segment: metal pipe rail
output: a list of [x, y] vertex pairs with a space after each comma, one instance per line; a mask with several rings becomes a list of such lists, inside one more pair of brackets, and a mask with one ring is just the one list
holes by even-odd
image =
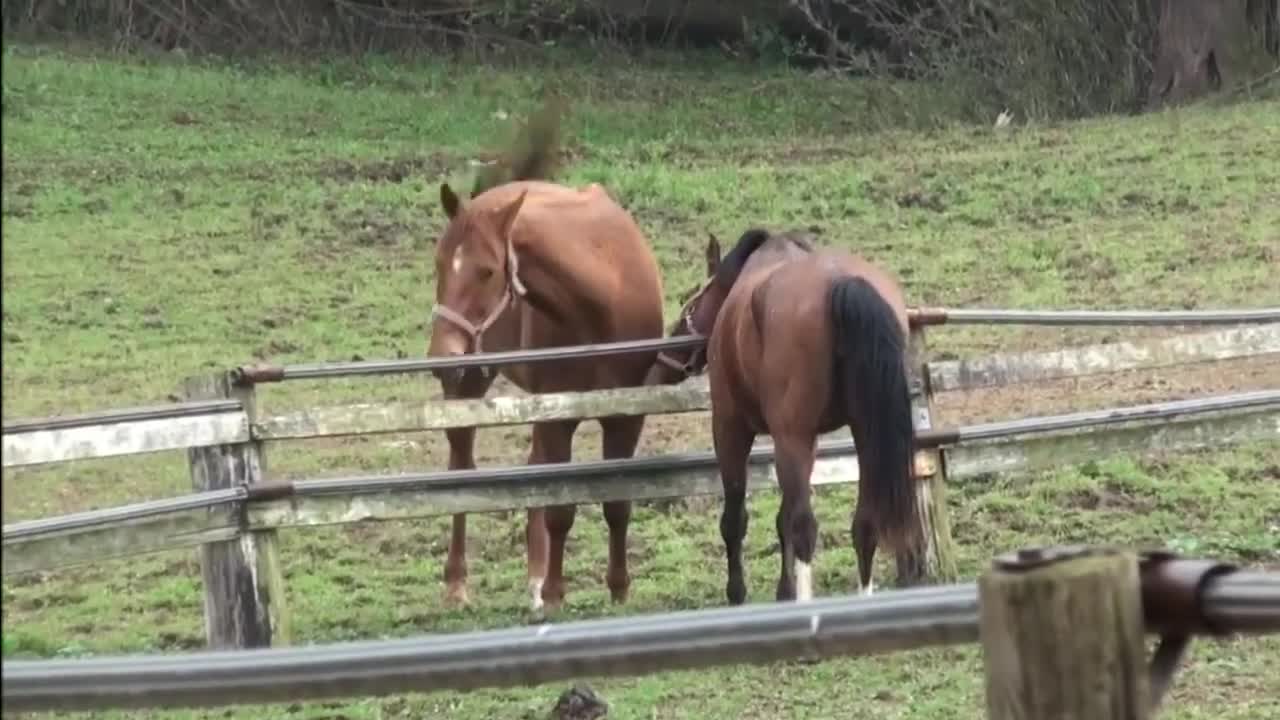
[[0, 538], [6, 543], [22, 539], [54, 535], [110, 525], [121, 525], [162, 515], [171, 515], [212, 508], [232, 503], [242, 503], [250, 496], [246, 486], [207, 491], [140, 503], [69, 514], [55, 517], [7, 524], [0, 531]]
[[[513, 466], [491, 469], [453, 470], [390, 476], [382, 475], [342, 477], [292, 481], [291, 489], [277, 488], [271, 491], [274, 497], [364, 494], [405, 491], [430, 487], [474, 488], [483, 485], [526, 483], [544, 480], [623, 475], [642, 475], [699, 469], [714, 469], [717, 463], [712, 450], [638, 458]], [[1177, 416], [1272, 406], [1280, 410], [1280, 390], [1243, 393], [1213, 397], [972, 425], [958, 428], [921, 431], [917, 436], [917, 448], [950, 446], [983, 440], [996, 440], [1022, 434], [1062, 431], [1146, 420], [1169, 419]], [[818, 443], [816, 458], [842, 457], [857, 454], [851, 439]], [[750, 465], [773, 463], [775, 457], [772, 444], [754, 446], [747, 460]]]
[[[215, 706], [431, 691], [532, 685], [583, 677], [631, 675], [730, 664], [870, 654], [973, 642], [978, 636], [978, 596], [975, 583], [886, 592], [870, 597], [838, 597], [806, 603], [764, 604], [374, 642], [355, 642], [300, 648], [207, 652], [178, 655], [4, 662], [3, 694], [7, 711], [63, 711], [135, 707]], [[1143, 559], [1143, 597], [1149, 632], [1182, 634], [1280, 633], [1280, 574], [1238, 573], [1231, 566], [1167, 557]], [[1147, 579], [1159, 574], [1159, 588]]]
[[[693, 348], [703, 346], [705, 337], [678, 336], [665, 338], [586, 345], [399, 360], [313, 363], [280, 366], [260, 364], [239, 367], [232, 371], [233, 380], [240, 386], [293, 380], [417, 373], [434, 370], [471, 368]], [[908, 318], [913, 325], [970, 324], [1019, 324], [1055, 326], [1160, 325], [1202, 325], [1280, 322], [1280, 308], [1195, 311], [1059, 311], [958, 309], [917, 307], [908, 309]]]
[[606, 356], [694, 348], [705, 345], [705, 338], [698, 336], [679, 336], [675, 337], [574, 346], [564, 346], [523, 350], [477, 353], [462, 355], [379, 361], [324, 362], [279, 366], [261, 364], [238, 367], [232, 371], [232, 381], [239, 386], [283, 381], [416, 373], [445, 369], [459, 369]]
[[[6, 543], [130, 522], [158, 515], [174, 514], [231, 503], [248, 504], [293, 496], [352, 495], [410, 491], [425, 488], [455, 487], [461, 489], [555, 479], [655, 474], [717, 467], [714, 453], [707, 451], [637, 458], [441, 471], [390, 476], [382, 475], [271, 482], [30, 521], [3, 525], [2, 536]], [[981, 424], [920, 432], [916, 444], [921, 448], [951, 446], [1027, 434], [1056, 432], [1233, 410], [1272, 407], [1280, 409], [1280, 390], [1268, 390]], [[855, 446], [851, 440], [820, 442], [816, 451], [819, 458], [855, 455]], [[775, 459], [772, 444], [754, 447], [749, 457], [749, 464], [769, 464]]]
[[1068, 310], [1064, 311], [988, 309], [955, 309], [922, 307], [908, 309], [908, 315], [913, 325], [970, 324], [1009, 324], [1051, 326], [1153, 326], [1208, 325], [1273, 322], [1280, 320], [1280, 308], [1172, 311], [1120, 310]]

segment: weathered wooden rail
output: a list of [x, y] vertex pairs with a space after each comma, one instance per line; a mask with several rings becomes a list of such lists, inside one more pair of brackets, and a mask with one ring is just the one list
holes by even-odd
[[[1280, 574], [1250, 573], [1228, 564], [1107, 548], [1032, 548], [998, 558], [976, 583], [884, 592], [871, 597], [837, 597], [805, 603], [777, 603], [425, 637], [292, 648], [66, 660], [6, 661], [2, 688], [7, 711], [75, 711], [126, 708], [206, 707], [539, 684], [588, 677], [623, 676], [725, 665], [877, 654], [934, 646], [981, 643], [984, 659], [988, 716], [994, 720], [1037, 720], [1066, 717], [1126, 720], [1148, 718], [1157, 706], [1192, 635], [1280, 633]], [[1150, 668], [1145, 661], [1144, 634], [1155, 634], [1162, 639]]]
[[[519, 424], [555, 419], [684, 412], [709, 408], [705, 379], [694, 379], [678, 386], [451, 401], [346, 405], [261, 417], [256, 413], [255, 386], [267, 382], [427, 371], [446, 361], [451, 366], [493, 365], [626, 352], [645, 352], [698, 342], [687, 338], [439, 359], [242, 368], [211, 378], [195, 378], [184, 385], [185, 404], [92, 416], [5, 425], [5, 467], [188, 447], [195, 493], [182, 498], [4, 526], [5, 573], [41, 570], [126, 554], [200, 546], [206, 593], [206, 633], [211, 647], [255, 647], [289, 642], [289, 618], [275, 536], [278, 528], [528, 507], [561, 502], [656, 498], [720, 492], [709, 452], [625, 461], [404, 476], [275, 482], [266, 468], [266, 446], [273, 442], [321, 437]], [[923, 446], [917, 458], [919, 497], [928, 545], [921, 557], [899, 559], [899, 575], [907, 582], [955, 577], [944, 497], [946, 480], [989, 473], [1048, 468], [1110, 454], [1138, 454], [1280, 438], [1280, 412], [1272, 395], [1247, 394], [946, 430], [935, 427], [931, 413], [932, 393], [1188, 363], [1280, 354], [1280, 309], [1230, 313], [1069, 313], [917, 310], [912, 340], [913, 397]], [[1046, 324], [1268, 323], [1167, 338], [926, 364], [923, 326], [940, 322], [1027, 322]], [[850, 443], [826, 443], [815, 471], [815, 484], [857, 481], [857, 467]], [[773, 487], [770, 447], [753, 455], [752, 487]]]
[[[488, 469], [272, 482], [197, 493], [189, 496], [8, 525], [3, 530], [7, 574], [86, 564], [108, 557], [153, 552], [237, 538], [244, 532], [356, 522], [413, 519], [467, 512], [497, 511], [566, 503], [593, 503], [611, 500], [644, 500], [720, 493], [720, 487], [713, 453], [698, 452], [623, 460], [593, 461]], [[1280, 438], [1280, 390], [1275, 390], [1091, 411], [931, 431], [920, 435], [921, 446], [939, 448], [953, 480], [995, 473], [1055, 468], [1082, 458], [1196, 449]], [[813, 479], [815, 485], [856, 483], [860, 475], [853, 443], [839, 440], [820, 443]], [[749, 480], [752, 491], [776, 486], [772, 446], [758, 446], [751, 455]]]

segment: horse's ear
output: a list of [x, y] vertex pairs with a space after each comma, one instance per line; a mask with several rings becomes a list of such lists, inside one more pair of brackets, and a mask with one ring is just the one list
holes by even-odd
[[515, 221], [526, 198], [528, 190], [526, 190], [505, 207], [497, 211], [495, 215], [496, 228], [499, 233], [499, 237], [504, 241], [510, 243], [510, 235]]
[[721, 250], [717, 238], [713, 235], [715, 234], [708, 232], [708, 243], [706, 248], [705, 255], [707, 270], [707, 278], [715, 275], [719, 267], [721, 260]]
[[462, 202], [447, 182], [441, 184], [440, 189], [440, 197], [442, 205], [448, 218], [452, 219], [458, 214]]

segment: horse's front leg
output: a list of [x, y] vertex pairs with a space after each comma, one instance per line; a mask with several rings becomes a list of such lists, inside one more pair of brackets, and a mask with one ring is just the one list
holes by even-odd
[[[564, 547], [576, 515], [576, 505], [529, 509], [527, 530], [528, 550], [528, 574], [531, 597], [531, 608], [535, 613], [543, 610], [545, 604], [552, 610], [558, 608], [565, 596], [565, 582], [563, 574]], [[578, 426], [579, 420], [535, 423], [532, 433], [533, 440], [529, 464], [570, 462], [572, 453], [572, 440]]]
[[[466, 560], [466, 513], [457, 513], [452, 516], [452, 528], [444, 570], [445, 590], [445, 601], [448, 606], [464, 606], [468, 604], [467, 580], [468, 572]], [[446, 430], [450, 450], [448, 466], [450, 470], [475, 469], [474, 446], [476, 430], [472, 428]]]
[[[603, 503], [603, 512], [609, 531], [606, 583], [610, 591], [612, 602], [624, 603], [628, 598], [630, 582], [627, 559], [627, 536], [631, 513], [631, 501], [616, 501]], [[643, 416], [601, 419], [603, 454], [605, 460], [633, 458], [645, 421]]]
[[725, 546], [727, 570], [726, 598], [731, 605], [739, 605], [745, 602], [747, 592], [745, 582], [742, 555], [748, 522], [748, 515], [745, 505], [747, 483], [748, 461], [755, 435], [746, 424], [735, 418], [715, 414], [713, 409], [713, 444], [722, 481], [724, 502], [720, 524], [721, 535]]
[[[466, 514], [458, 513], [453, 516], [448, 552], [444, 568], [445, 592], [445, 604], [455, 606], [466, 606], [469, 602], [467, 587], [466, 538]], [[449, 470], [467, 470], [475, 468], [474, 448], [476, 433], [475, 428], [458, 428], [445, 431], [449, 447]], [[483, 397], [492, 383], [492, 379], [479, 372], [472, 371], [459, 375], [456, 381], [442, 383], [446, 399]]]

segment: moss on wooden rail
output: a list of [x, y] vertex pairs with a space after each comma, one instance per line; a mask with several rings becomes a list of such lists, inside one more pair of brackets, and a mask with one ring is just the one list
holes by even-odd
[[250, 438], [247, 416], [241, 409], [181, 417], [159, 418], [12, 433], [6, 433], [3, 438], [3, 467], [12, 467], [201, 447], [246, 441]]
[[210, 542], [235, 539], [240, 533], [234, 505], [227, 505], [216, 509], [200, 508], [71, 531], [11, 540], [4, 543], [3, 575], [8, 576], [28, 572], [80, 565], [108, 558], [194, 547]]
[[[614, 499], [644, 500], [668, 497], [717, 494], [722, 491], [713, 461], [703, 466], [670, 471], [587, 476], [575, 475], [537, 481], [480, 482], [395, 491], [291, 497], [252, 505], [247, 512], [249, 526], [257, 529], [425, 517], [462, 511], [481, 512], [560, 503], [585, 504]], [[966, 442], [943, 450], [951, 480], [995, 473], [1051, 469], [1112, 455], [1142, 455], [1266, 440], [1280, 440], [1280, 412], [1273, 408], [1253, 408], [1242, 411], [1224, 411], [1178, 418]], [[4, 575], [83, 563], [110, 557], [175, 549], [235, 537], [236, 530], [231, 509], [156, 516], [130, 522], [41, 537], [24, 537], [4, 543]], [[856, 482], [859, 474], [855, 456], [821, 457], [814, 466], [814, 486]], [[757, 463], [751, 467], [750, 488], [769, 491], [777, 485], [772, 463]]]
[[[251, 527], [284, 527], [414, 518], [465, 512], [496, 511], [565, 503], [588, 504], [610, 500], [637, 500], [720, 494], [721, 488], [715, 466], [710, 460], [705, 467], [687, 467], [674, 471], [557, 477], [553, 479], [471, 483], [359, 494], [304, 495], [254, 505], [248, 512]], [[1047, 470], [1111, 455], [1139, 455], [1280, 438], [1280, 411], [1270, 408], [1182, 418], [1014, 437], [954, 446], [944, 450], [950, 479], [1005, 472]], [[857, 482], [859, 473], [855, 455], [820, 458], [814, 465], [812, 480], [814, 486]], [[749, 468], [750, 490], [772, 489], [777, 486], [774, 465], [759, 463]], [[962, 453], [956, 463], [953, 453]]]
[[697, 377], [678, 385], [628, 388], [460, 400], [445, 400], [410, 403], [359, 404], [303, 410], [264, 418], [253, 426], [255, 436], [264, 441], [378, 433], [440, 430], [457, 427], [476, 427], [522, 424], [554, 420], [632, 415], [668, 414], [708, 409], [710, 404], [706, 377]]
[[1237, 327], [1205, 333], [1185, 334], [1138, 342], [1119, 342], [1069, 348], [929, 363], [930, 388], [936, 393], [1134, 370], [1265, 355], [1280, 355], [1280, 322], [1266, 325]]
[[[673, 386], [637, 387], [592, 391], [497, 397], [468, 400], [443, 400], [412, 403], [368, 403], [307, 409], [266, 417], [252, 426], [256, 438], [274, 441], [361, 434], [426, 431], [454, 428], [528, 424], [541, 421], [626, 415], [673, 414], [711, 409], [706, 376], [699, 376]], [[931, 390], [939, 392], [1215, 360], [1274, 354], [1280, 356], [1280, 323], [1130, 343], [1112, 343], [1059, 350], [930, 363], [928, 367]]]

